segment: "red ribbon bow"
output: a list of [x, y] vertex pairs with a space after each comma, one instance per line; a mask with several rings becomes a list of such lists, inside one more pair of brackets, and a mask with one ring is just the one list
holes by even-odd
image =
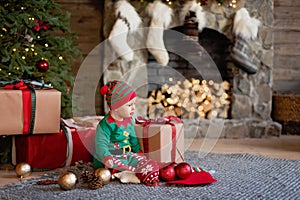
[[15, 89], [18, 90], [16, 89], [21, 90], [28, 89], [28, 86], [23, 82], [25, 81], [20, 81], [14, 84], [9, 84], [4, 86], [5, 89]]
[[136, 121], [137, 124], [140, 124], [144, 126], [144, 127], [149, 125], [152, 124], [171, 124], [171, 121], [175, 121], [179, 123], [183, 123], [183, 122], [180, 118], [173, 116], [169, 116], [153, 119], [147, 119], [140, 116], [138, 116], [135, 121]]

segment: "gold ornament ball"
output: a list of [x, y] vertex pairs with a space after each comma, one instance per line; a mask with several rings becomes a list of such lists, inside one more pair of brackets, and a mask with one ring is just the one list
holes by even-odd
[[61, 189], [66, 190], [70, 190], [74, 188], [76, 184], [77, 180], [77, 178], [75, 174], [71, 172], [65, 172], [61, 174], [58, 179], [58, 183], [61, 188]]
[[15, 169], [15, 171], [17, 175], [18, 176], [22, 178], [28, 177], [31, 173], [31, 167], [28, 163], [22, 162], [18, 164], [17, 165]]
[[109, 169], [103, 168], [98, 168], [97, 170], [96, 168], [95, 175], [99, 177], [100, 177], [101, 181], [102, 179], [103, 184], [108, 184], [110, 182], [112, 175], [111, 177], [111, 173]]

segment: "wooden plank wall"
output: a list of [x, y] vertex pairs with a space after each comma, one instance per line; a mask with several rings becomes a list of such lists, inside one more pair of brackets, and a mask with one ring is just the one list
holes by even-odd
[[[102, 24], [102, 11], [103, 7], [101, 1], [93, 0], [55, 0], [55, 2], [59, 4], [63, 10], [67, 11], [71, 13], [70, 26], [71, 30], [77, 34], [79, 38], [74, 41], [78, 44], [78, 48], [82, 53], [83, 59], [89, 54], [91, 50], [99, 44], [102, 38], [101, 30]], [[78, 60], [73, 65], [73, 73], [75, 74], [82, 61]]]
[[[82, 54], [82, 59], [77, 58], [72, 64], [72, 72], [75, 78], [76, 77], [78, 70], [86, 57], [89, 55], [89, 61], [88, 63], [92, 65], [99, 64], [100, 60], [100, 55], [94, 55], [90, 52], [103, 40], [102, 29], [102, 19], [104, 0], [55, 0], [55, 2], [59, 4], [63, 10], [67, 11], [71, 13], [70, 24], [70, 29], [78, 35], [78, 39], [74, 41], [78, 44], [78, 48]], [[98, 88], [95, 94], [95, 106], [96, 114], [103, 114], [103, 100], [100, 96]], [[83, 110], [81, 115], [89, 115], [94, 113], [86, 112], [85, 108], [80, 108]], [[90, 90], [90, 88], [85, 88], [85, 90]], [[94, 82], [89, 84], [95, 84]], [[93, 90], [89, 92], [94, 92]]]
[[274, 0], [274, 68], [273, 72], [274, 90], [283, 93], [296, 93], [300, 94], [300, 28], [300, 0]]
[[[273, 73], [274, 87], [274, 91], [285, 92], [300, 92], [300, 34], [299, 36], [300, 28], [300, 0], [274, 0], [274, 68]], [[72, 30], [78, 34], [78, 40], [79, 48], [82, 52], [83, 58], [98, 44], [103, 40], [102, 31], [103, 0], [55, 0], [55, 2], [59, 3], [63, 9], [71, 13], [70, 25]], [[77, 60], [73, 65], [73, 72], [75, 76], [81, 63]]]

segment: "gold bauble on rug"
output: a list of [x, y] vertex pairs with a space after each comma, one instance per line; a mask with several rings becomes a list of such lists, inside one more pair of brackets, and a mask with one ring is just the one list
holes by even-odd
[[18, 177], [22, 178], [20, 179], [27, 177], [31, 174], [31, 167], [28, 163], [22, 162], [18, 164], [17, 165], [15, 169], [15, 171]]
[[100, 180], [101, 178], [103, 184], [108, 184], [110, 181], [112, 176], [110, 170], [105, 168], [99, 168], [95, 170], [95, 175], [99, 177], [100, 177]]
[[65, 172], [61, 174], [58, 179], [58, 183], [61, 188], [61, 189], [66, 190], [70, 190], [74, 188], [76, 184], [77, 180], [77, 178], [75, 174], [71, 172]]

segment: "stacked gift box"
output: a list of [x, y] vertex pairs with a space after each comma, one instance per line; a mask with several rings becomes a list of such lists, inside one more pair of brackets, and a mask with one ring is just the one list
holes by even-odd
[[0, 101], [1, 99], [0, 109], [1, 113], [0, 118], [1, 123], [0, 126], [0, 135], [8, 135], [31, 134], [58, 133], [60, 129], [60, 114], [61, 104], [60, 106], [61, 93], [54, 89], [44, 89], [34, 90], [34, 104], [32, 101], [32, 95], [29, 90], [22, 90], [0, 89]]
[[13, 155], [15, 155], [16, 163], [25, 162], [29, 164], [34, 168], [41, 168], [50, 169], [73, 165], [78, 161], [88, 162], [92, 162], [93, 156], [95, 129], [94, 127], [90, 127], [78, 130], [79, 129], [64, 127], [57, 133], [53, 134], [44, 134], [28, 136], [22, 135], [14, 137], [13, 145], [15, 149], [13, 147]]
[[[8, 162], [15, 164], [22, 162], [30, 164], [32, 168], [42, 168], [49, 169], [73, 165], [77, 161], [91, 162], [93, 158], [95, 127], [73, 126], [60, 118], [61, 112], [61, 92], [50, 88], [34, 88], [27, 85], [23, 82], [19, 82], [11, 87], [0, 88], [0, 114], [0, 142], [4, 144], [1, 149], [1, 164]], [[7, 156], [9, 151], [11, 154], [11, 158]]]

